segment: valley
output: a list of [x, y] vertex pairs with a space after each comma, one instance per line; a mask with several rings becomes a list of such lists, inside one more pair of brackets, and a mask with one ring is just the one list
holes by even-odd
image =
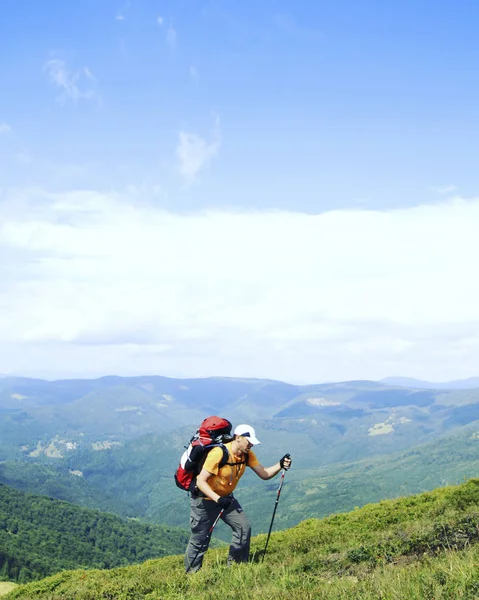
[[[387, 385], [380, 382], [360, 381], [298, 386], [267, 380], [244, 380], [217, 378], [201, 380], [180, 380], [161, 377], [108, 377], [95, 380], [44, 381], [13, 378], [0, 379], [0, 481], [19, 490], [44, 494], [84, 506], [165, 525], [188, 527], [188, 498], [173, 483], [173, 473], [185, 445], [204, 416], [218, 413], [234, 422], [252, 422], [262, 443], [256, 451], [263, 465], [273, 464], [284, 452], [291, 452], [295, 465], [288, 475], [289, 486], [285, 486], [283, 516], [278, 515], [278, 527], [292, 526], [307, 516], [320, 517], [382, 499], [428, 490], [447, 483], [454, 484], [477, 474], [477, 451], [479, 424], [479, 389], [426, 390]], [[275, 482], [265, 484], [251, 474], [246, 475], [237, 495], [250, 512], [255, 532], [266, 531], [270, 503], [274, 500]]]

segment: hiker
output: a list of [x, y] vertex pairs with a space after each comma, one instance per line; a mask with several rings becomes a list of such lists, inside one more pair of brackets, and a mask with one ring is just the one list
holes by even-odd
[[270, 480], [283, 469], [288, 470], [292, 464], [288, 454], [283, 456], [279, 462], [266, 468], [260, 463], [251, 448], [261, 443], [256, 436], [254, 428], [246, 424], [241, 424], [235, 428], [233, 441], [225, 444], [229, 454], [228, 462], [220, 468], [223, 452], [220, 447], [213, 448], [208, 454], [202, 469], [196, 479], [196, 490], [191, 494], [190, 503], [191, 509], [190, 518], [191, 536], [185, 553], [185, 565], [187, 572], [195, 572], [200, 569], [210, 541], [212, 527], [222, 510], [221, 519], [232, 528], [232, 538], [228, 558], [228, 565], [238, 562], [247, 562], [249, 557], [251, 526], [237, 499], [232, 494], [248, 465], [262, 480]]

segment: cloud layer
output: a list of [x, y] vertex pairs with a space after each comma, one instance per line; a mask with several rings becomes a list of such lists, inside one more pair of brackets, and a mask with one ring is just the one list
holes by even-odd
[[151, 372], [174, 375], [227, 375], [272, 377], [293, 381], [315, 381], [407, 375], [439, 380], [474, 375], [479, 359], [479, 289], [475, 262], [479, 252], [479, 199], [453, 199], [439, 204], [386, 212], [343, 210], [314, 215], [286, 212], [206, 212], [182, 215], [165, 212], [146, 203], [133, 206], [125, 196], [88, 191], [53, 194], [38, 189], [5, 193], [0, 203], [0, 372], [42, 372], [90, 374]]

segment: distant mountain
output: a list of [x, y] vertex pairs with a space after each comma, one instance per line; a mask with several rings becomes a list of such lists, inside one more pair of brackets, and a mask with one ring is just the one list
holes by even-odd
[[72, 380], [50, 381], [11, 377], [0, 379], [0, 460], [39, 455], [58, 457], [80, 446], [107, 447], [145, 434], [172, 431], [184, 425], [195, 427], [207, 416], [215, 413], [227, 414], [237, 423], [271, 416], [302, 391], [300, 387], [284, 383], [267, 380], [215, 378], [199, 379], [176, 379], [154, 376], [121, 378], [112, 376], [93, 380]]
[[473, 389], [479, 388], [479, 376], [461, 380], [456, 380], [445, 382], [430, 382], [413, 378], [401, 377], [388, 377], [380, 380], [379, 382], [387, 385], [421, 389], [441, 390], [446, 389], [452, 390]]

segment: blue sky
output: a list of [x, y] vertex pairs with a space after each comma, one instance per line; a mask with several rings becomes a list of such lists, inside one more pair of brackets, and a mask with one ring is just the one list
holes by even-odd
[[[149, 372], [176, 375], [250, 375], [304, 381], [408, 375], [439, 380], [477, 375], [479, 290], [470, 277], [475, 268], [479, 140], [477, 58], [479, 54], [479, 4], [472, 2], [272, 2], [111, 0], [53, 3], [3, 0], [0, 24], [0, 250], [1, 266], [0, 371], [54, 376]], [[31, 307], [32, 293], [40, 299], [36, 308]]]

